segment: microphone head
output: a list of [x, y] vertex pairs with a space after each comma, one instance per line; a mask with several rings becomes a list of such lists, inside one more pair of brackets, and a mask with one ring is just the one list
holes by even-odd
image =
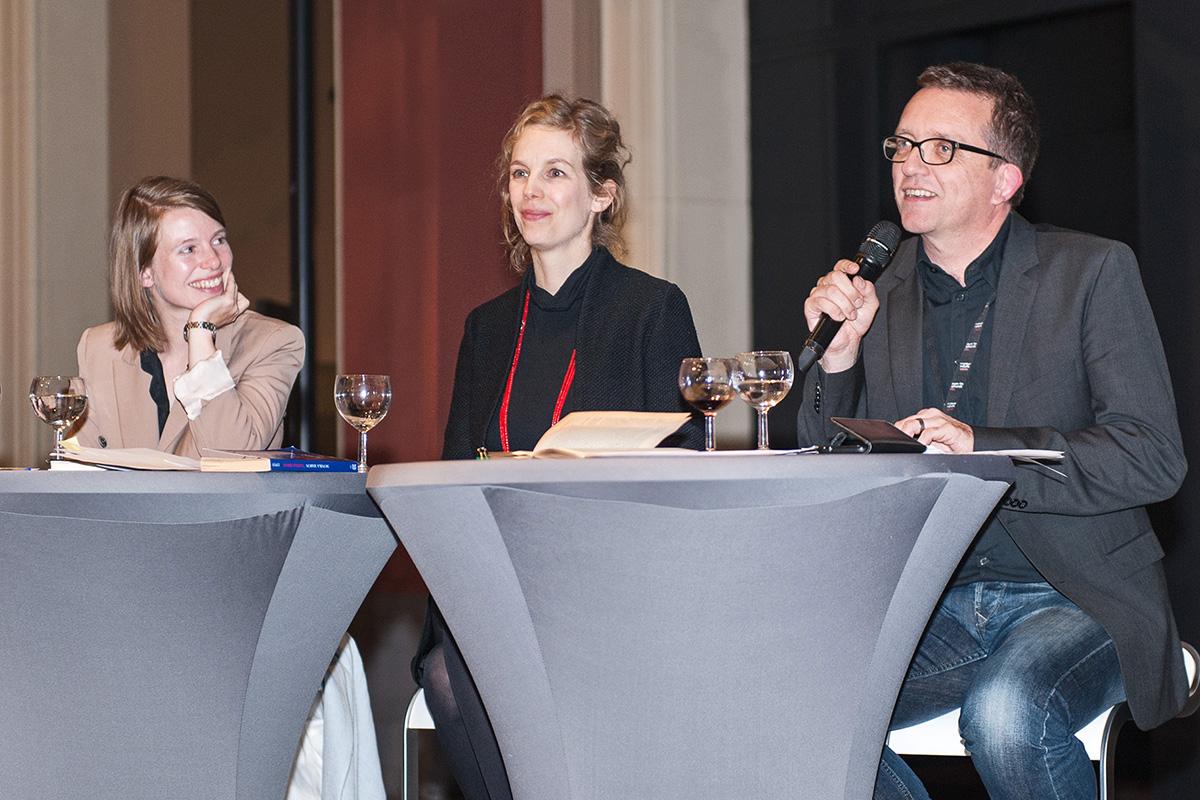
[[860, 245], [856, 260], [860, 265], [860, 275], [870, 281], [874, 281], [890, 261], [901, 238], [901, 229], [891, 222], [885, 220], [877, 223], [870, 231]]

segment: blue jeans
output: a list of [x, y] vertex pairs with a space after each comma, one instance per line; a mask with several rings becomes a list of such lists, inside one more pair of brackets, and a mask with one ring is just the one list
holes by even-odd
[[[1077, 800], [1096, 800], [1097, 790], [1094, 768], [1075, 732], [1126, 695], [1113, 642], [1102, 627], [1047, 583], [978, 582], [949, 589], [941, 600], [921, 640], [900, 691], [891, 727], [897, 729], [928, 720], [960, 706], [960, 736], [991, 798]], [[900, 757], [885, 747], [874, 791], [875, 800], [930, 798], [920, 781]]]

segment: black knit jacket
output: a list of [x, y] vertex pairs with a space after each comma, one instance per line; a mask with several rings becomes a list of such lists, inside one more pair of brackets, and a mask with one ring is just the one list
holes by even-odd
[[[571, 394], [576, 410], [690, 411], [680, 394], [677, 381], [681, 358], [702, 355], [687, 299], [676, 285], [621, 264], [605, 249], [601, 248], [601, 257], [593, 266], [584, 292], [576, 340], [576, 372]], [[515, 348], [523, 295], [521, 286], [517, 286], [473, 310], [467, 317], [457, 362], [452, 401], [444, 438], [443, 459], [473, 458], [477, 448], [483, 446], [488, 425], [499, 404]], [[703, 446], [703, 431], [695, 418], [667, 443], [698, 449]]]

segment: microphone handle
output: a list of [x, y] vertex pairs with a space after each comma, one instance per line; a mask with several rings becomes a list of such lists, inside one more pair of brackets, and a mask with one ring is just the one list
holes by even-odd
[[[796, 359], [794, 370], [796, 375], [804, 375], [819, 360], [842, 326], [843, 321], [835, 321], [823, 312], [816, 325], [810, 333]], [[872, 283], [878, 278], [886, 264], [881, 265], [861, 252], [856, 255], [854, 262], [860, 266], [857, 275]]]

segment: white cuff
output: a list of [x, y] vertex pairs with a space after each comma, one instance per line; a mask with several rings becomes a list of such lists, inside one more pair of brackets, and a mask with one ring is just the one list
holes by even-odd
[[201, 413], [203, 402], [209, 401], [234, 388], [235, 384], [229, 372], [220, 349], [212, 356], [193, 365], [191, 369], [176, 378], [173, 385], [173, 390], [177, 399], [181, 402], [190, 420], [195, 420]]

